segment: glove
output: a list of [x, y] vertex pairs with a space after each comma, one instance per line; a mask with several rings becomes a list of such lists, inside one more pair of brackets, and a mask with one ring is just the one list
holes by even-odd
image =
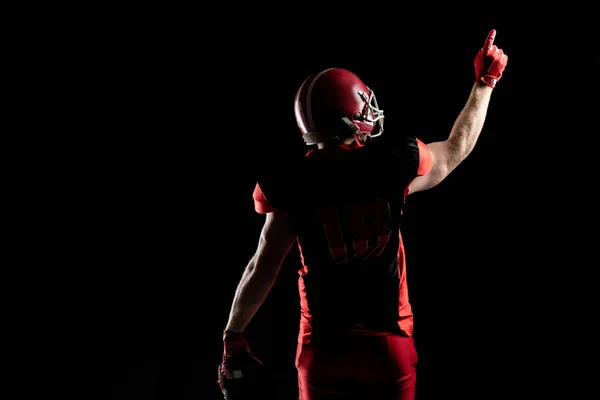
[[479, 50], [474, 60], [475, 72], [475, 82], [481, 82], [493, 88], [500, 79], [507, 64], [508, 57], [504, 54], [502, 49], [500, 49], [495, 45], [493, 43], [496, 34], [496, 30], [492, 29], [489, 33], [485, 41], [483, 48]]
[[258, 395], [258, 388], [263, 372], [263, 363], [257, 358], [252, 353], [247, 342], [243, 337], [241, 332], [234, 332], [225, 330], [223, 336], [224, 349], [222, 362], [219, 366], [218, 371], [218, 383], [225, 400], [233, 400], [257, 398], [263, 397]]

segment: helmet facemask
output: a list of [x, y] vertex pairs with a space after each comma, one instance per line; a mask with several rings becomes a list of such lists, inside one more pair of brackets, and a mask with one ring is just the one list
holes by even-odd
[[[347, 117], [343, 117], [342, 119], [350, 128], [355, 139], [361, 144], [365, 142], [367, 136], [374, 137], [380, 136], [383, 132], [383, 122], [384, 114], [383, 110], [379, 109], [374, 91], [367, 87], [370, 92], [359, 91], [358, 94], [364, 102], [364, 105], [361, 113], [355, 113], [352, 117], [352, 121]], [[362, 130], [359, 125], [370, 125], [373, 124], [373, 128], [369, 130]], [[364, 124], [365, 122], [370, 124]]]

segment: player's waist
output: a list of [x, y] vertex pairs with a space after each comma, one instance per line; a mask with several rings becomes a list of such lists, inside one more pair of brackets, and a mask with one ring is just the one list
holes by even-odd
[[390, 324], [385, 326], [373, 327], [365, 326], [361, 324], [354, 324], [349, 327], [343, 328], [342, 334], [350, 336], [384, 336], [396, 333], [401, 333], [400, 329], [397, 324]]
[[353, 323], [346, 321], [339, 321], [336, 323], [330, 321], [326, 322], [320, 322], [318, 319], [310, 321], [306, 319], [302, 318], [301, 325], [305, 327], [310, 327], [309, 330], [316, 334], [331, 335], [382, 336], [391, 334], [400, 333], [401, 331], [397, 320], [381, 323]]

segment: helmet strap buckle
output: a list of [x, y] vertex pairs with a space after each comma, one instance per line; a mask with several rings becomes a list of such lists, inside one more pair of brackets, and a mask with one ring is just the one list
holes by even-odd
[[359, 126], [354, 123], [347, 118], [345, 117], [341, 119], [349, 126], [355, 139], [360, 145], [364, 144], [367, 138], [367, 135], [362, 132], [359, 127]]

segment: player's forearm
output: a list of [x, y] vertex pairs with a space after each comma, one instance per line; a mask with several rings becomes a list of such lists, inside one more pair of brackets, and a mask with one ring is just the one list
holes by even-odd
[[265, 300], [273, 285], [278, 275], [278, 268], [260, 269], [256, 269], [256, 256], [251, 259], [242, 276], [235, 293], [226, 329], [237, 332], [243, 332], [249, 323]]
[[447, 141], [450, 147], [449, 169], [452, 170], [466, 158], [472, 151], [482, 130], [487, 114], [489, 103], [493, 89], [486, 85], [479, 83], [475, 83], [467, 101], [454, 123]]

